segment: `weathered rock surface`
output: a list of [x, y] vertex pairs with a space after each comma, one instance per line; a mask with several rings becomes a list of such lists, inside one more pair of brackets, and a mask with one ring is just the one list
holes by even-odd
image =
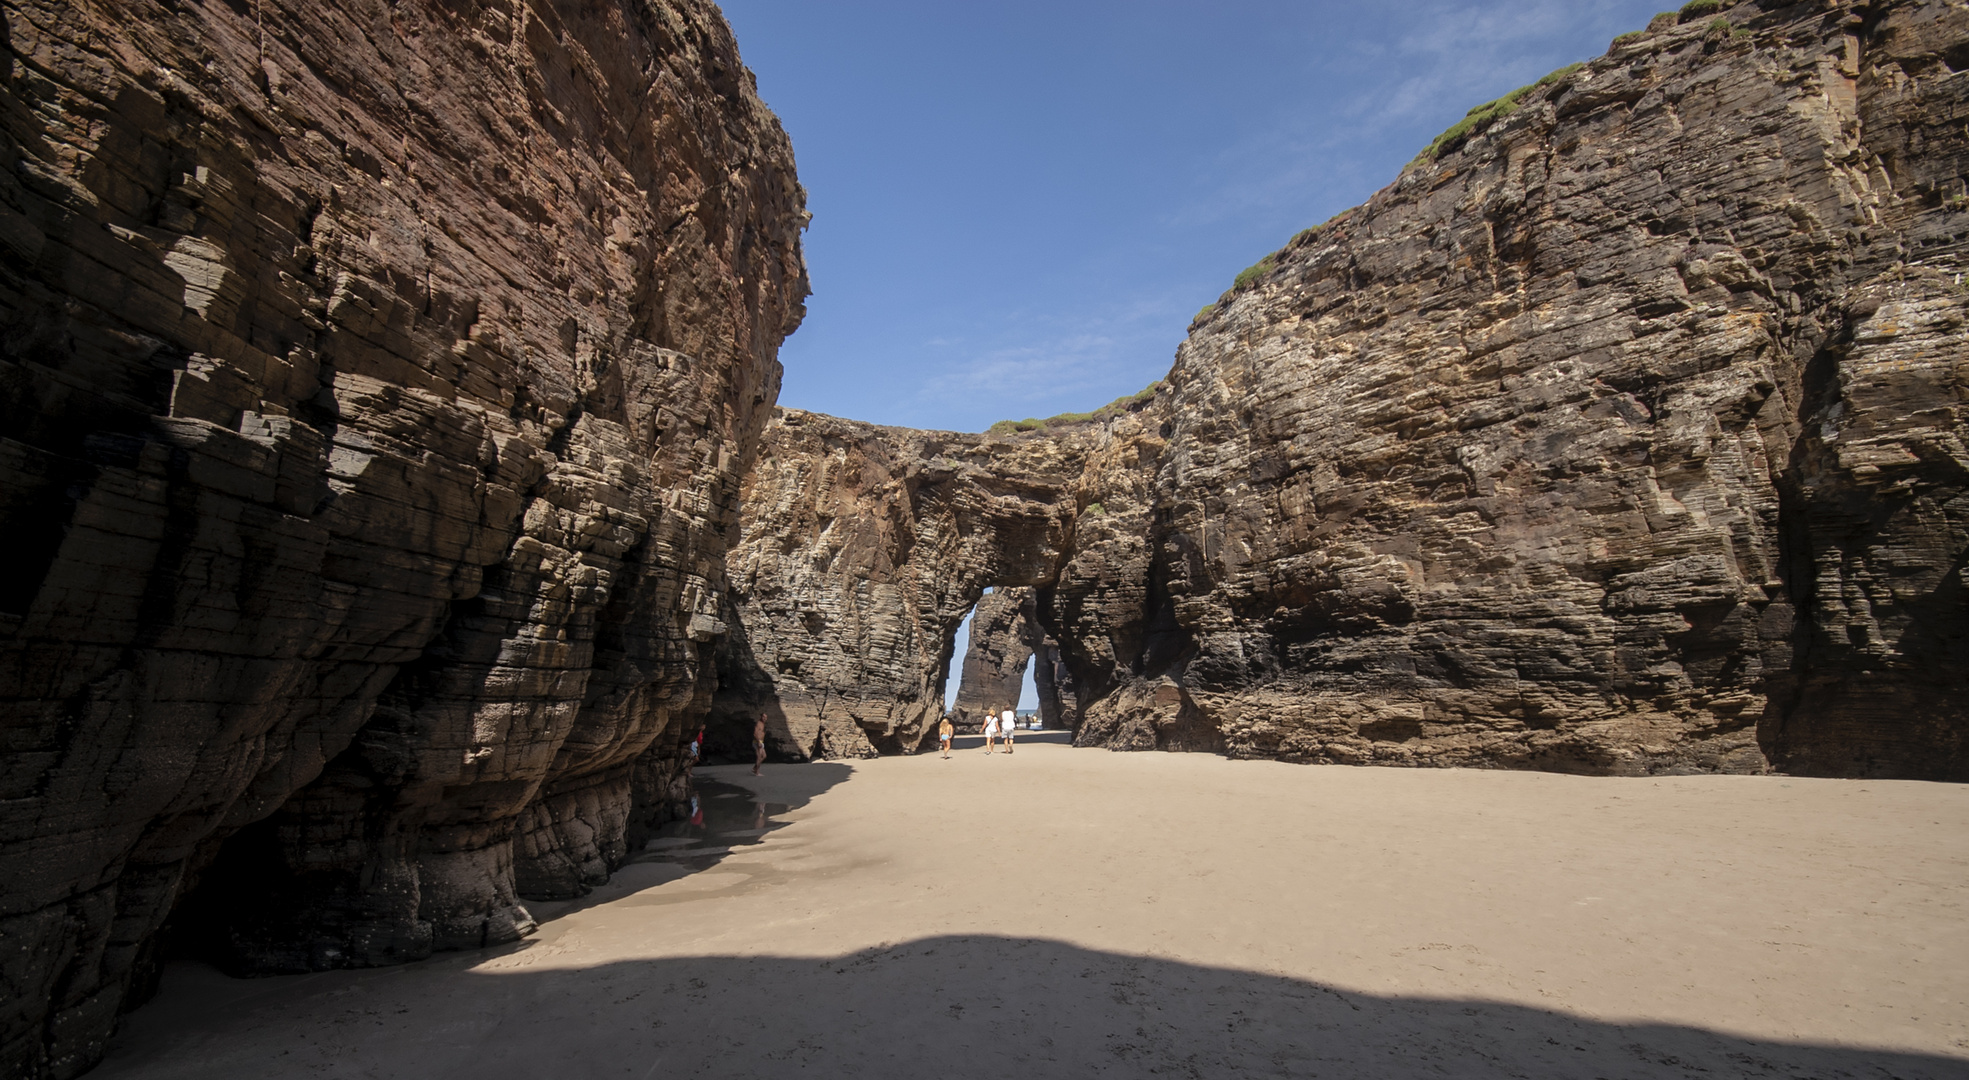
[[936, 716], [957, 625], [988, 588], [1031, 592], [1020, 646], [1047, 654], [1041, 698], [1087, 745], [1216, 751], [1297, 761], [1507, 766], [1612, 773], [1713, 770], [1969, 779], [1969, 336], [1969, 9], [1947, 1], [1750, 3], [1623, 42], [1333, 222], [1300, 236], [1196, 322], [1161, 393], [1096, 423], [1008, 437], [902, 430], [789, 411], [772, 418], [779, 341], [800, 318], [802, 199], [784, 134], [756, 97], [723, 21], [703, 0], [516, 7], [351, 1], [167, 7], [133, 0], [7, 0], [0, 185], [0, 691], [7, 742], [0, 782], [0, 1062], [11, 1076], [72, 1076], [93, 1061], [171, 918], [253, 971], [387, 963], [525, 933], [524, 896], [573, 896], [600, 879], [683, 792], [676, 745], [708, 714], [713, 750], [739, 754], [761, 711], [780, 758], [914, 750]]
[[964, 730], [981, 729], [987, 713], [998, 713], [1018, 705], [1028, 663], [1045, 644], [1044, 630], [1038, 625], [1035, 598], [1030, 588], [1002, 588], [983, 596], [974, 610], [969, 631], [969, 644], [961, 665], [959, 689], [950, 709], [952, 720]]
[[350, 1], [166, 6], [134, 0], [8, 0], [0, 131], [0, 524], [9, 570], [0, 586], [0, 699], [8, 741], [0, 790], [0, 1067], [10, 1076], [72, 1076], [93, 1062], [176, 901], [203, 869], [213, 887], [185, 913], [249, 968], [284, 970], [385, 963], [516, 936], [530, 926], [520, 895], [567, 896], [604, 877], [636, 828], [681, 794], [674, 755], [686, 712], [709, 707], [708, 675], [739, 480], [778, 388], [777, 343], [799, 322], [806, 285], [798, 238], [805, 216], [787, 139], [755, 93], [720, 14], [701, 0], [516, 6]]
[[1969, 778], [1962, 742], [1969, 691], [1961, 567], [1969, 530], [1962, 424], [1969, 356], [1963, 331], [1967, 80], [1953, 73], [1969, 43], [1969, 11], [1953, 4], [1743, 4], [1726, 11], [1727, 31], [1703, 20], [1653, 31], [1528, 97], [1516, 114], [1279, 252], [1269, 273], [1201, 317], [1170, 375], [1168, 446], [1157, 465], [1150, 587], [1165, 590], [1184, 644], [1167, 663], [1142, 663], [1137, 680], [1170, 679], [1168, 718], [1197, 709], [1234, 753], [1337, 761], [1495, 764], [1610, 772], [1710, 769]]
[[[1969, 570], [1969, 457], [1961, 435], [1969, 394], [1969, 266], [1969, 8], [1937, 1], [1861, 4], [1770, 0], [1679, 25], [1673, 16], [1521, 100], [1515, 113], [1408, 171], [1366, 204], [1296, 238], [1252, 280], [1198, 317], [1162, 392], [1145, 406], [1062, 436], [1037, 431], [975, 446], [970, 486], [1017, 457], [1050, 457], [1060, 536], [1007, 554], [952, 515], [920, 515], [909, 478], [966, 436], [892, 431], [830, 441], [769, 436], [776, 450], [747, 484], [745, 589], [784, 668], [756, 668], [747, 707], [791, 700], [812, 715], [815, 685], [921, 703], [943, 673], [955, 619], [984, 585], [1029, 586], [1075, 690], [1068, 717], [1086, 746], [1211, 750], [1297, 761], [1500, 766], [1608, 773], [1788, 770], [1813, 774], [1969, 779]], [[909, 749], [919, 729], [881, 717], [879, 749]], [[841, 550], [882, 553], [829, 571]], [[899, 523], [877, 537], [874, 513]], [[807, 415], [803, 431], [840, 423]]]
[[729, 557], [728, 636], [718, 650], [718, 685], [707, 742], [713, 752], [742, 755], [753, 716], [767, 714], [769, 753], [792, 761], [917, 749], [940, 716], [955, 632], [987, 587], [1049, 584], [1065, 552], [1084, 452], [1079, 436], [1037, 439], [888, 428], [794, 410], [781, 410], [765, 431], [758, 459], [743, 483], [741, 540]]

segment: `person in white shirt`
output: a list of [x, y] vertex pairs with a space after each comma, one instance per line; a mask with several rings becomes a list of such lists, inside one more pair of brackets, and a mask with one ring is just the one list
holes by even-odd
[[999, 730], [999, 718], [997, 712], [987, 711], [984, 723], [984, 733], [986, 740], [985, 748], [988, 754], [994, 752], [994, 743]]
[[1013, 752], [1013, 734], [1017, 726], [1016, 711], [1012, 708], [1008, 708], [1003, 711], [1001, 719], [1001, 729], [1006, 746], [1006, 750], [1008, 754]]

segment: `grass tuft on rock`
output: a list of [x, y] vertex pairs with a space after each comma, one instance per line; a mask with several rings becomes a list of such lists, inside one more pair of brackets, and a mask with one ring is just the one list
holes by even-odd
[[1226, 290], [1216, 301], [1203, 307], [1192, 320], [1192, 325], [1202, 320], [1231, 300], [1240, 292], [1262, 279], [1276, 269], [1281, 255], [1287, 251], [1307, 246], [1328, 229], [1345, 220], [1354, 211], [1350, 208], [1337, 213], [1320, 224], [1302, 230], [1296, 234], [1280, 249], [1267, 255], [1256, 263], [1237, 274], [1230, 289]]
[[1237, 274], [1233, 283], [1233, 289], [1243, 289], [1260, 278], [1270, 273], [1276, 266], [1276, 252], [1266, 256], [1256, 263]]
[[1540, 88], [1560, 82], [1583, 68], [1584, 63], [1575, 63], [1550, 73], [1535, 82], [1519, 88], [1492, 101], [1473, 107], [1462, 120], [1435, 138], [1416, 159], [1433, 161], [1515, 112], [1523, 99]]
[[1057, 414], [1047, 418], [1028, 418], [1021, 420], [1002, 420], [989, 425], [986, 433], [1004, 435], [1032, 432], [1043, 432], [1050, 426], [1074, 424], [1105, 420], [1126, 412], [1153, 399], [1165, 384], [1159, 380], [1135, 393], [1122, 396], [1092, 412], [1073, 412]]
[[1685, 23], [1723, 11], [1727, 5], [1721, 0], [1690, 0], [1677, 11], [1678, 22]]

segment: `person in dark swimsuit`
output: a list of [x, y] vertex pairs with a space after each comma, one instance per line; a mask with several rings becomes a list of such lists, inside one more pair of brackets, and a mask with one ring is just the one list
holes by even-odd
[[765, 759], [765, 742], [766, 716], [762, 713], [754, 725], [752, 739], [752, 743], [755, 755], [755, 763], [751, 773], [756, 776], [761, 774], [761, 766]]

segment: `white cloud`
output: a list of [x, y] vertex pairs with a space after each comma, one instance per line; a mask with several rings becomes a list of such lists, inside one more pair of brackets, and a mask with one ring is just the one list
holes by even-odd
[[998, 419], [1091, 410], [1162, 375], [1172, 360], [1173, 336], [1180, 339], [1181, 302], [1172, 296], [1139, 296], [1126, 299], [1116, 307], [1081, 318], [1045, 317], [1027, 321], [1016, 317], [996, 336], [999, 342], [962, 361], [940, 362], [914, 395], [920, 401], [947, 404], [960, 399]]
[[[1631, 0], [1521, 0], [1511, 4], [1436, 2], [1407, 5], [1401, 13], [1402, 36], [1349, 43], [1361, 88], [1318, 114], [1278, 114], [1200, 165], [1210, 176], [1232, 178], [1209, 183], [1194, 199], [1164, 217], [1166, 226], [1192, 227], [1272, 213], [1337, 212], [1394, 179], [1395, 174], [1366, 175], [1362, 159], [1404, 160], [1432, 136], [1431, 119], [1447, 126], [1468, 108], [1536, 79], [1566, 62], [1587, 59], [1633, 18]], [[1386, 145], [1390, 138], [1403, 140], [1399, 148]], [[1300, 228], [1318, 221], [1295, 218]]]

